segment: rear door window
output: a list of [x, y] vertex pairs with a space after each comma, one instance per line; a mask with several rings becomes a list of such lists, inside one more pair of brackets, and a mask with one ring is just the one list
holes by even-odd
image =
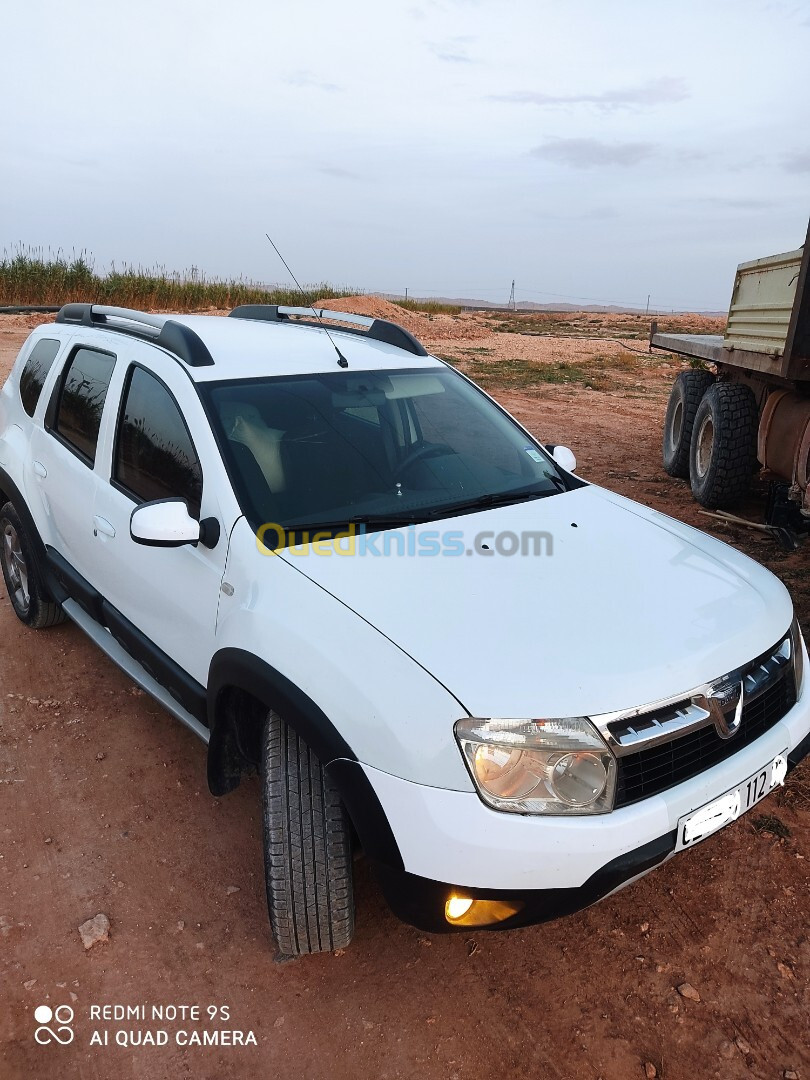
[[53, 426], [53, 430], [90, 465], [94, 464], [103, 409], [115, 363], [115, 355], [79, 346], [70, 360], [62, 380]]

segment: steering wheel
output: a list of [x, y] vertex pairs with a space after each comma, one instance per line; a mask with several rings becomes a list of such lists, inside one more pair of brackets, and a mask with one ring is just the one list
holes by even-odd
[[394, 477], [399, 476], [406, 470], [419, 461], [432, 457], [444, 455], [453, 452], [450, 448], [444, 445], [434, 444], [423, 444], [410, 452], [399, 464], [394, 471]]

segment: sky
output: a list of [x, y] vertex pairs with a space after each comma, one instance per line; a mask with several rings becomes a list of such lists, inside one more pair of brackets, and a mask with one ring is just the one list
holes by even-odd
[[311, 2], [176, 0], [73, 0], [12, 0], [4, 6], [0, 46], [0, 247], [90, 252], [97, 270], [127, 264], [273, 283], [290, 280], [264, 235], [270, 234], [300, 281], [419, 296], [443, 295], [506, 302], [514, 278], [517, 300], [616, 303], [662, 309], [725, 310], [737, 262], [801, 246], [810, 214], [810, 0], [447, 0]]

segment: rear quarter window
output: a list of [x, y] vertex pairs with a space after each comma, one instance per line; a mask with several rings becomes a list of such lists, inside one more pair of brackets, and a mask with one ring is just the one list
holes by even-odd
[[19, 389], [21, 401], [26, 412], [29, 416], [33, 416], [45, 381], [61, 346], [61, 341], [54, 339], [42, 339], [37, 342], [23, 368], [19, 382]]

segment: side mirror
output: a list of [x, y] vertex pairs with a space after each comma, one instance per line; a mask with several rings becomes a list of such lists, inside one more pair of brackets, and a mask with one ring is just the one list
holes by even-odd
[[575, 471], [577, 462], [574, 454], [568, 447], [561, 445], [551, 445], [546, 447], [555, 462], [564, 470], [572, 473]]
[[145, 545], [160, 547], [177, 547], [189, 544], [197, 544], [201, 537], [200, 523], [189, 515], [186, 500], [177, 498], [154, 501], [140, 505], [133, 510], [130, 521], [130, 534], [134, 542]]

